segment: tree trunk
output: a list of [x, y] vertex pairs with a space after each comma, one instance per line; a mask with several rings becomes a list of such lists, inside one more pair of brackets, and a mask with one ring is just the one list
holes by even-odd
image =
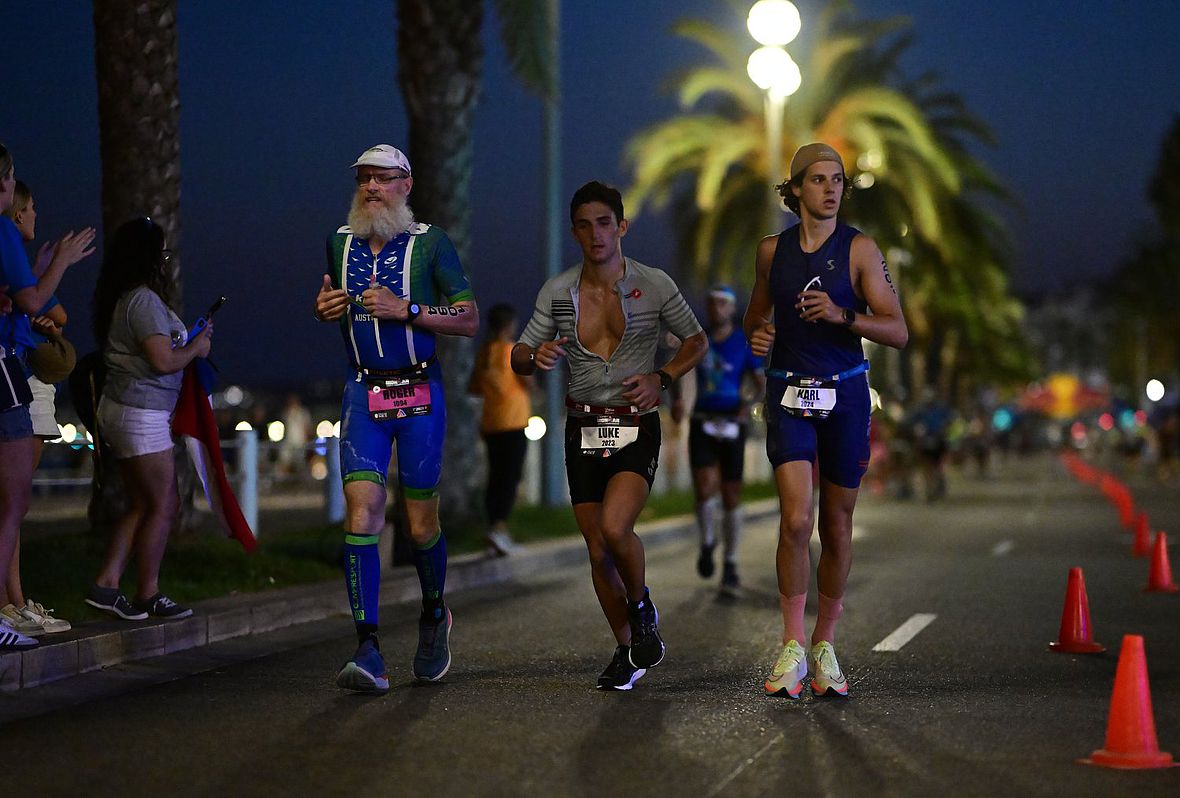
[[[470, 246], [470, 183], [473, 155], [472, 127], [474, 111], [479, 95], [483, 48], [482, 39], [483, 3], [472, 0], [397, 0], [399, 81], [409, 117], [409, 153], [415, 182], [410, 201], [419, 220], [439, 226], [448, 233], [464, 263]], [[482, 449], [473, 404], [465, 389], [473, 362], [474, 342], [466, 337], [438, 336], [438, 352], [444, 375], [448, 421], [440, 495], [443, 519], [450, 522], [478, 518], [480, 511]]]
[[[122, 222], [147, 215], [163, 228], [172, 256], [171, 292], [164, 298], [179, 314], [182, 310], [180, 215], [179, 100], [176, 0], [95, 0], [93, 6], [102, 182], [102, 220], [104, 237], [111, 234]], [[107, 480], [96, 480], [97, 501], [92, 502], [92, 518], [107, 522], [122, 509], [122, 484], [113, 474]], [[195, 475], [183, 447], [176, 447], [177, 480], [182, 503], [177, 526], [184, 528], [191, 516]]]

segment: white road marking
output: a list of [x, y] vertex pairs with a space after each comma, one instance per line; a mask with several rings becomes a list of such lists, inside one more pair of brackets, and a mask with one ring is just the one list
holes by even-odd
[[920, 613], [914, 615], [888, 636], [873, 647], [872, 651], [898, 651], [918, 634], [927, 626], [934, 621], [937, 615]]
[[1005, 540], [996, 544], [991, 551], [992, 555], [997, 557], [1004, 556], [1011, 552], [1014, 547], [1014, 542], [1010, 540]]
[[780, 732], [757, 752], [755, 755], [745, 760], [719, 783], [712, 788], [706, 795], [706, 798], [712, 798], [718, 795], [739, 775], [750, 765], [757, 760], [771, 748], [784, 740], [784, 734]]

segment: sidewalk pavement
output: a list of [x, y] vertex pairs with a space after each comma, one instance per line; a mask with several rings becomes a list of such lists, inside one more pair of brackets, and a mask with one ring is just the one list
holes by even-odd
[[[237, 637], [260, 634], [294, 625], [340, 615], [342, 635], [349, 628], [346, 622], [349, 610], [340, 579], [326, 582], [257, 593], [231, 595], [194, 603], [192, 617], [177, 621], [148, 620], [139, 622], [115, 620], [80, 624], [66, 633], [39, 636], [41, 644], [34, 649], [0, 654], [0, 692], [37, 686], [124, 663], [170, 654]], [[448, 562], [447, 593], [511, 581], [521, 574], [582, 563], [586, 556], [583, 541], [577, 537], [519, 546], [509, 557], [495, 557], [481, 553], [456, 556]], [[384, 575], [381, 588], [382, 607], [418, 599], [421, 589], [413, 568], [397, 568]], [[646, 547], [665, 544], [682, 538], [695, 519], [694, 515], [681, 515], [637, 525]], [[745, 504], [747, 519], [777, 513], [778, 501], [773, 498]]]

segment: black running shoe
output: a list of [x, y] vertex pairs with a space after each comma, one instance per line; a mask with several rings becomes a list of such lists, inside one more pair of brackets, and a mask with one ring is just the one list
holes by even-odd
[[658, 612], [650, 597], [649, 592], [645, 590], [644, 598], [637, 603], [629, 604], [629, 622], [631, 633], [631, 644], [629, 654], [629, 661], [636, 668], [648, 669], [659, 664], [665, 656], [665, 647], [658, 630]]
[[714, 574], [715, 569], [713, 557], [715, 545], [701, 545], [700, 552], [697, 562], [697, 570], [699, 575], [703, 578], [708, 579]]
[[631, 690], [635, 682], [645, 674], [647, 670], [636, 668], [631, 665], [629, 658], [629, 647], [620, 645], [616, 649], [611, 662], [598, 678], [597, 689], [612, 691], [627, 691]]
[[738, 576], [735, 563], [730, 562], [724, 562], [720, 590], [721, 595], [731, 598], [737, 598], [740, 594], [740, 580]]
[[444, 605], [442, 618], [436, 620], [424, 612], [420, 618], [418, 647], [413, 662], [413, 675], [420, 681], [434, 682], [442, 679], [448, 671], [451, 663], [451, 655], [449, 649], [449, 634], [452, 624], [452, 616], [449, 608]]

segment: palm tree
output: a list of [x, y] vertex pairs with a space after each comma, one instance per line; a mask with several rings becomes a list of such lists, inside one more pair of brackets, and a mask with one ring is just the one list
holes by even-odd
[[[398, 49], [399, 79], [409, 118], [409, 153], [415, 166], [414, 207], [419, 217], [446, 230], [463, 260], [470, 249], [470, 180], [473, 151], [473, 113], [479, 98], [483, 55], [482, 32], [485, 4], [479, 0], [396, 0], [398, 19]], [[442, 511], [450, 520], [477, 518], [481, 463], [472, 444], [479, 439], [475, 415], [465, 388], [472, 364], [474, 347], [469, 339], [441, 337], [439, 343], [447, 396], [448, 431], [444, 455], [447, 476], [440, 486]], [[557, 79], [551, 67], [548, 19], [558, 0], [495, 0], [502, 36], [517, 78], [544, 96], [555, 90]]]
[[[164, 229], [171, 251], [172, 295], [163, 298], [179, 312], [181, 307], [180, 184], [179, 126], [178, 43], [175, 0], [94, 0], [93, 12], [102, 180], [102, 222], [104, 235], [113, 231], [123, 222], [139, 216], [149, 216]], [[121, 513], [124, 489], [115, 468], [96, 469], [89, 514], [92, 524], [104, 527]], [[186, 528], [193, 512], [191, 498], [196, 478], [187, 454], [181, 446], [176, 452], [178, 487], [182, 501], [176, 527]]]
[[[918, 373], [961, 373], [971, 352], [971, 365], [1006, 374], [1027, 366], [1025, 357], [994, 359], [985, 332], [996, 333], [996, 321], [980, 318], [979, 291], [998, 305], [1004, 342], [1019, 341], [1019, 307], [1007, 294], [1005, 234], [999, 222], [982, 211], [976, 199], [981, 193], [1002, 199], [1003, 189], [967, 149], [967, 142], [990, 142], [990, 132], [930, 76], [905, 84], [898, 61], [910, 43], [901, 18], [870, 22], [856, 18], [849, 2], [830, 4], [817, 20], [814, 46], [803, 65], [804, 83], [788, 104], [779, 162], [785, 162], [799, 145], [816, 140], [826, 141], [840, 151], [860, 187], [846, 208], [851, 221], [872, 235], [903, 271], [907, 314], [911, 321]], [[763, 94], [744, 74], [750, 43], [700, 20], [685, 20], [674, 25], [675, 32], [709, 50], [718, 63], [697, 66], [674, 77], [671, 83], [686, 113], [643, 130], [628, 143], [626, 157], [636, 176], [627, 201], [638, 213], [647, 205], [671, 205], [682, 232], [681, 246], [700, 284], [718, 279], [749, 285], [752, 244], [768, 232], [763, 226], [770, 159], [765, 138]], [[986, 259], [971, 251], [974, 246], [986, 248]], [[951, 335], [936, 334], [949, 326]]]

